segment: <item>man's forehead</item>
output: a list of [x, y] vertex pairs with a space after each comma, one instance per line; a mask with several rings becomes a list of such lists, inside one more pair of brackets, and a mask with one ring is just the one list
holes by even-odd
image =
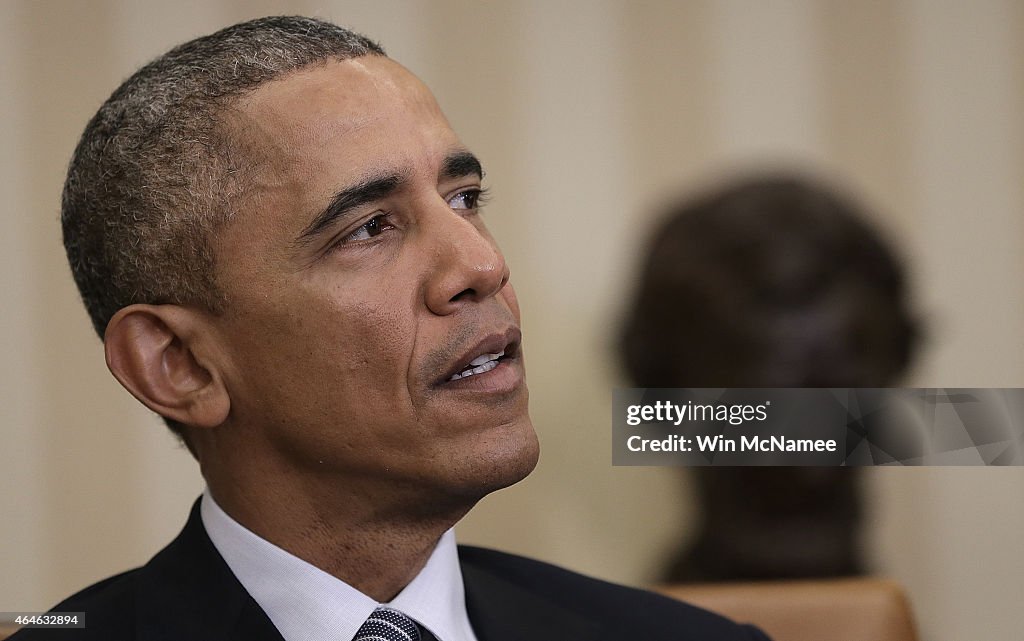
[[341, 61], [333, 61], [292, 72], [262, 85], [238, 101], [235, 111], [247, 125], [253, 125], [277, 132], [286, 131], [299, 137], [315, 137], [333, 129], [352, 130], [387, 116], [389, 111], [398, 109], [430, 111], [439, 110], [431, 93], [416, 77], [399, 64], [383, 56], [365, 56]]
[[265, 84], [238, 101], [233, 110], [233, 125], [257, 164], [286, 173], [319, 157], [351, 156], [348, 160], [359, 163], [369, 151], [398, 153], [401, 146], [424, 152], [433, 147], [449, 148], [459, 143], [428, 88], [401, 65], [383, 56], [365, 56], [341, 61], [334, 61], [297, 71]]

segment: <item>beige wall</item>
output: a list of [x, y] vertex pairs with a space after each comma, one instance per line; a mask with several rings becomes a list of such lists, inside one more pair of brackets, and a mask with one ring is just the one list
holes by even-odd
[[[495, 197], [485, 216], [506, 250], [524, 309], [534, 418], [545, 448], [540, 467], [527, 482], [484, 501], [460, 528], [462, 539], [529, 553], [612, 579], [642, 583], [693, 514], [672, 471], [610, 467], [610, 391], [619, 381], [607, 353], [611, 330], [652, 206], [669, 193], [765, 163], [813, 169], [850, 187], [882, 212], [880, 221], [915, 260], [915, 282], [931, 342], [912, 382], [932, 386], [1024, 386], [1024, 130], [1024, 5], [1016, 0], [776, 1], [617, 2], [601, 0], [509, 2], [242, 2], [39, 2], [7, 0], [0, 4], [0, 179], [2, 186], [3, 357], [0, 390], [4, 435], [0, 449], [0, 610], [41, 609], [81, 585], [143, 561], [176, 531], [201, 484], [189, 457], [108, 376], [64, 263], [56, 218], [64, 165], [86, 120], [123, 76], [175, 43], [236, 20], [266, 13], [315, 13], [369, 32], [434, 88], [456, 128], [484, 160]], [[1024, 579], [1024, 469], [876, 469], [867, 474], [873, 502], [868, 539], [877, 571], [897, 576], [909, 586], [928, 639], [1018, 639], [1019, 587]]]

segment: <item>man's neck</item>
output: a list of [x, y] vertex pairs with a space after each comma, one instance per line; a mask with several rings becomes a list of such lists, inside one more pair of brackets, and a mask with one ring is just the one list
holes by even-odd
[[442, 534], [463, 516], [472, 505], [425, 513], [421, 502], [414, 512], [393, 507], [402, 503], [396, 500], [378, 501], [370, 505], [356, 498], [364, 495], [346, 483], [346, 492], [313, 492], [308, 486], [301, 489], [263, 488], [257, 493], [249, 489], [257, 486], [218, 482], [207, 475], [211, 494], [223, 511], [253, 533], [339, 579], [381, 603], [390, 601], [422, 570]]

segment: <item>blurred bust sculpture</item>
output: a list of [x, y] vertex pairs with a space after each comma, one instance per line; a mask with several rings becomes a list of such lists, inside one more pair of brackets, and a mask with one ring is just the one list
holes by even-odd
[[[899, 259], [867, 222], [857, 206], [818, 184], [797, 177], [767, 176], [735, 183], [707, 196], [675, 203], [653, 235], [620, 342], [621, 358], [635, 387], [885, 387], [896, 383], [910, 361], [919, 335], [909, 310], [904, 277]], [[694, 480], [702, 518], [694, 544], [681, 548], [664, 579], [674, 581], [766, 579], [850, 575], [864, 571], [856, 540], [861, 509], [856, 470], [844, 468], [697, 468]]]

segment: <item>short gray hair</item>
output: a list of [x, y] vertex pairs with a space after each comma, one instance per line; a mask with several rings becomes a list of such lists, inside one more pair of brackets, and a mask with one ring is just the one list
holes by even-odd
[[385, 54], [380, 45], [352, 31], [318, 19], [280, 16], [247, 21], [180, 45], [141, 68], [112, 93], [86, 127], [71, 160], [63, 193], [61, 214], [64, 243], [72, 271], [95, 330], [102, 337], [109, 320], [120, 308], [137, 303], [193, 304], [217, 312], [224, 302], [216, 285], [211, 234], [231, 213], [232, 197], [244, 188], [242, 165], [225, 122], [226, 110], [237, 97], [289, 72], [329, 61]]

